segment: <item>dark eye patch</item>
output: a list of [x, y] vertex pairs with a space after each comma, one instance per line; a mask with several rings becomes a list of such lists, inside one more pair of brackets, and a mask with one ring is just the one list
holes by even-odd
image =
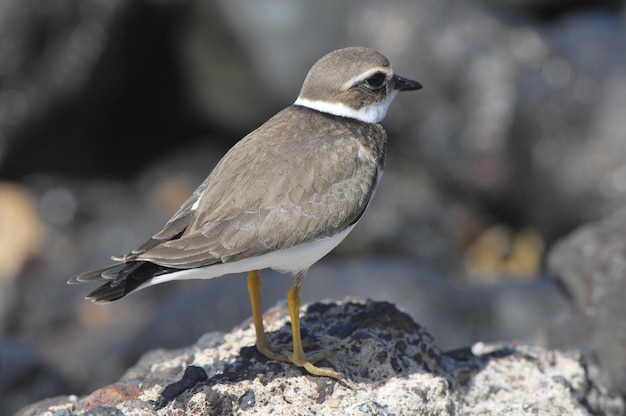
[[382, 72], [377, 72], [365, 80], [365, 84], [369, 87], [372, 88], [377, 89], [383, 86], [385, 82], [386, 78], [385, 74], [381, 73]]

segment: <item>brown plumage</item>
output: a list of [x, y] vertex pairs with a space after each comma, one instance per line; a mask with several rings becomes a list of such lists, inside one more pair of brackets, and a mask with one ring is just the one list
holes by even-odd
[[[315, 64], [307, 76], [297, 100], [240, 141], [224, 156], [211, 173], [161, 230], [141, 246], [125, 255], [113, 257], [117, 264], [77, 275], [69, 283], [99, 282], [104, 283], [87, 297], [97, 302], [110, 302], [149, 285], [171, 280], [215, 277], [226, 274], [251, 270], [248, 281], [259, 351], [271, 359], [288, 360], [306, 368], [310, 373], [340, 377], [331, 370], [317, 368], [304, 356], [299, 333], [299, 302], [302, 280], [307, 269], [341, 241], [363, 214], [372, 196], [384, 167], [387, 137], [380, 123], [396, 91], [421, 89], [421, 84], [394, 75], [387, 58], [369, 48], [347, 48], [327, 54]], [[288, 296], [294, 334], [294, 353], [273, 349], [266, 343], [260, 308], [260, 280], [256, 270], [269, 267], [293, 273], [296, 277]]]

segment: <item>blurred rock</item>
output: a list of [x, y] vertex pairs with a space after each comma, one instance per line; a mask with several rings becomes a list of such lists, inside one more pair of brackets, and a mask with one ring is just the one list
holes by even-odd
[[[460, 269], [467, 247], [490, 227], [504, 225], [518, 231], [531, 228], [549, 243], [582, 222], [596, 218], [626, 200], [623, 161], [626, 156], [620, 110], [625, 104], [626, 54], [621, 41], [625, 36], [623, 1], [544, 1], [545, 15], [538, 1], [500, 1], [350, 2], [339, 5], [331, 0], [288, 6], [268, 0], [255, 3], [190, 1], [184, 2], [141, 1], [105, 3], [66, 1], [74, 7], [36, 9], [33, 2], [10, 1], [3, 6], [4, 54], [18, 59], [7, 59], [0, 73], [5, 105], [0, 110], [0, 173], [19, 179], [31, 174], [52, 171], [83, 175], [129, 175], [177, 149], [205, 140], [211, 141], [216, 156], [295, 98], [307, 70], [322, 54], [345, 45], [368, 45], [388, 55], [398, 72], [420, 80], [427, 87], [416, 96], [398, 98], [384, 123], [391, 137], [387, 173], [371, 211], [342, 250], [361, 253], [368, 248], [387, 254], [400, 253]], [[204, 176], [213, 166], [206, 163]]]
[[[73, 0], [52, 2], [42, 7], [35, 1], [9, 0], [0, 5], [0, 104], [0, 175], [18, 180], [32, 173], [67, 173], [78, 176], [112, 174], [120, 176], [135, 172], [147, 163], [176, 146], [190, 142], [210, 130], [211, 123], [223, 127], [224, 107], [216, 104], [214, 95], [208, 117], [205, 108], [190, 98], [191, 91], [186, 88], [188, 74], [207, 67], [199, 64], [211, 59], [213, 71], [205, 73], [218, 86], [224, 85], [240, 93], [228, 80], [253, 79], [253, 74], [233, 43], [223, 40], [228, 34], [216, 12], [201, 14], [213, 19], [194, 40], [185, 35], [190, 17], [197, 18], [190, 2]], [[250, 95], [244, 101], [239, 94], [239, 105], [225, 114], [244, 115], [254, 101]], [[183, 59], [183, 44], [188, 49], [200, 43], [203, 47], [194, 49], [196, 60]], [[242, 68], [236, 75], [225, 66], [230, 61], [230, 68]], [[246, 86], [253, 95], [254, 89]]]
[[535, 18], [546, 20], [554, 20], [578, 10], [606, 10], [614, 13], [619, 11], [624, 5], [624, 0], [489, 0], [491, 4], [507, 9], [512, 9], [519, 13], [524, 13]]
[[[280, 29], [285, 20], [290, 20], [293, 12], [302, 12], [301, 8], [319, 9], [319, 3], [309, 6], [305, 3], [295, 6], [283, 2], [274, 4], [242, 2], [210, 2], [199, 0], [186, 1], [182, 13], [175, 46], [179, 61], [183, 91], [192, 111], [221, 130], [230, 132], [227, 143], [231, 145], [295, 99], [308, 67], [299, 72], [292, 65], [298, 61], [292, 57], [292, 53], [285, 54], [280, 42], [289, 44], [292, 34]], [[270, 44], [258, 45], [257, 41], [266, 41], [266, 37], [256, 35], [260, 31], [267, 33], [267, 27], [274, 27]], [[302, 48], [302, 54], [310, 52], [309, 48]], [[299, 25], [301, 20], [293, 20], [292, 25]], [[285, 72], [292, 73], [292, 77], [285, 76]], [[317, 44], [316, 40], [311, 40], [309, 44]], [[294, 84], [293, 77], [300, 79]], [[327, 13], [321, 13], [322, 17], [327, 17]]]
[[[319, 365], [331, 366], [345, 377], [345, 381], [313, 376], [289, 363], [269, 361], [258, 353], [254, 346], [254, 329], [250, 324], [226, 334], [208, 334], [191, 347], [170, 351], [158, 350], [146, 355], [115, 384], [104, 387], [83, 398], [59, 398], [52, 403], [48, 401], [26, 407], [17, 414], [22, 416], [60, 412], [71, 415], [80, 415], [95, 411], [119, 414], [155, 414], [159, 413], [228, 415], [240, 412], [282, 415], [305, 414], [393, 414], [397, 415], [436, 414], [445, 415], [478, 413], [488, 415], [534, 412], [550, 415], [573, 414], [622, 415], [625, 410], [623, 399], [609, 392], [591, 358], [577, 350], [559, 351], [512, 344], [493, 345], [477, 344], [473, 348], [442, 354], [426, 331], [388, 302], [312, 304], [306, 308], [302, 325], [306, 331], [305, 339], [314, 339], [316, 344], [336, 352]], [[290, 339], [287, 309], [268, 311], [266, 318], [270, 340]]]
[[[306, 69], [315, 58], [303, 54], [317, 49], [319, 54], [346, 44], [370, 45], [388, 55], [396, 71], [420, 80], [427, 86], [417, 97], [399, 97], [384, 123], [390, 132], [390, 153], [387, 174], [371, 209], [377, 215], [365, 216], [346, 249], [359, 250], [360, 244], [385, 252], [399, 252], [458, 267], [467, 247], [485, 230], [500, 223], [518, 230], [534, 229], [549, 243], [579, 223], [595, 218], [625, 200], [620, 183], [622, 161], [626, 156], [619, 112], [626, 96], [620, 80], [626, 76], [626, 56], [623, 45], [626, 29], [618, 1], [588, 2], [479, 2], [427, 1], [359, 2], [358, 7], [329, 6], [327, 2], [316, 3], [315, 11], [293, 7], [280, 9], [270, 0], [246, 8], [237, 2], [221, 2], [230, 26], [274, 95], [282, 93], [282, 105], [295, 95]], [[315, 45], [288, 53], [277, 38], [305, 46], [311, 42], [308, 26], [329, 27]], [[535, 17], [547, 17], [550, 25]]]
[[31, 197], [26, 190], [15, 184], [0, 182], [0, 281], [9, 280], [16, 278], [28, 260], [39, 250], [43, 235], [43, 228], [36, 208]]
[[70, 391], [61, 375], [53, 368], [41, 360], [29, 345], [0, 338], [0, 404], [0, 411], [4, 414], [14, 414], [24, 403], [62, 394], [66, 394]]
[[26, 266], [40, 251], [44, 233], [43, 225], [31, 196], [24, 188], [14, 184], [0, 181], [0, 334], [4, 333], [12, 318], [13, 310], [18, 305], [15, 296], [17, 280]]
[[613, 215], [599, 222], [584, 226], [559, 242], [549, 254], [549, 268], [569, 295], [574, 306], [575, 318], [578, 324], [576, 332], [570, 342], [584, 342], [598, 354], [601, 365], [606, 369], [622, 393], [626, 395], [626, 320], [626, 303], [623, 298], [626, 291], [626, 210], [622, 209]]
[[540, 268], [543, 256], [544, 242], [538, 233], [529, 229], [516, 232], [505, 226], [495, 226], [488, 229], [474, 242], [467, 249], [465, 259], [465, 268], [472, 277], [473, 282], [494, 283], [506, 276], [513, 280], [533, 279]]
[[[60, 107], [73, 99], [85, 88], [94, 72], [106, 46], [110, 28], [117, 12], [123, 9], [124, 2], [92, 0], [82, 1], [47, 2], [44, 6], [33, 0], [8, 0], [0, 3], [0, 166], [4, 168], [8, 164], [29, 163], [28, 158], [22, 158], [18, 161], [8, 159], [16, 154], [18, 147], [42, 150], [48, 138], [41, 136], [23, 138], [36, 124], [54, 117]], [[61, 138], [55, 130], [48, 132], [58, 144], [67, 143], [67, 137]], [[59, 152], [46, 154], [47, 158]], [[63, 151], [70, 150], [64, 146]]]
[[[400, 195], [424, 194], [439, 215], [430, 215], [430, 228], [445, 241], [431, 259], [441, 262], [444, 252], [460, 259], [464, 247], [486, 228], [503, 223], [518, 229], [528, 227], [537, 230], [548, 243], [581, 222], [597, 217], [625, 200], [618, 181], [626, 151], [620, 112], [626, 98], [622, 80], [626, 75], [626, 55], [623, 42], [626, 32], [623, 16], [595, 11], [569, 13], [548, 25], [539, 23], [521, 14], [506, 13], [483, 2], [427, 2], [413, 3], [398, 1], [385, 4], [370, 2], [353, 12], [349, 27], [349, 43], [370, 45], [386, 51], [397, 70], [406, 73], [406, 68], [426, 85], [418, 98], [399, 97], [384, 124], [392, 127], [388, 173], [411, 163], [414, 169], [404, 168], [403, 175], [414, 180], [404, 182], [395, 191]], [[423, 210], [408, 211], [387, 198], [386, 211], [400, 213], [401, 241], [411, 241], [405, 236], [423, 233]], [[446, 210], [451, 200], [460, 208], [456, 217]], [[429, 239], [427, 235], [411, 247], [427, 247]], [[423, 174], [436, 176], [430, 182], [418, 178]], [[372, 218], [364, 217], [365, 227], [371, 227]], [[407, 244], [399, 250], [414, 251]], [[474, 229], [463, 229], [473, 223]], [[460, 221], [473, 217], [472, 222]]]
[[[345, 21], [350, 12], [350, 8], [331, 0], [322, 0], [311, 3], [287, 4], [281, 1], [268, 0], [251, 3], [244, 0], [219, 0], [220, 7], [224, 12], [224, 19], [244, 48], [266, 89], [258, 91], [263, 99], [262, 106], [274, 103], [281, 108], [295, 101], [305, 76], [309, 69], [320, 57], [334, 49], [338, 48], [345, 38]], [[248, 94], [250, 90], [243, 90], [243, 97]], [[195, 2], [199, 4], [206, 3], [200, 0]]]

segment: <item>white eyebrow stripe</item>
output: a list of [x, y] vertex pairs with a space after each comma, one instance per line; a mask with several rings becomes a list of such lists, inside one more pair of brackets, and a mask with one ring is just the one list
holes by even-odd
[[386, 73], [386, 80], [390, 80], [393, 75], [393, 71], [390, 67], [384, 68], [386, 67], [379, 67], [377, 68], [373, 68], [367, 71], [352, 78], [343, 84], [342, 88], [344, 91], [360, 83], [374, 74], [378, 72]]

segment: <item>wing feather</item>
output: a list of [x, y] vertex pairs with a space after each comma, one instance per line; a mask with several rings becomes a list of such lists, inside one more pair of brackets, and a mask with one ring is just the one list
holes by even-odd
[[336, 117], [298, 106], [290, 106], [236, 144], [222, 159], [208, 177], [159, 232], [134, 251], [112, 258], [119, 262], [103, 269], [86, 272], [72, 278], [68, 283], [106, 282], [87, 296], [97, 302], [108, 302], [126, 295], [148, 283], [153, 277], [185, 269], [237, 261], [292, 247], [332, 235], [355, 223], [364, 211], [376, 186], [378, 172], [384, 163], [386, 135], [382, 126]]
[[197, 267], [262, 255], [271, 251], [285, 249], [330, 235], [348, 226], [358, 219], [366, 207], [375, 186], [378, 159], [373, 155], [363, 155], [359, 138], [364, 134], [385, 134], [380, 125], [364, 125], [369, 131], [342, 130], [320, 114], [316, 130], [321, 134], [314, 140], [301, 129], [312, 127], [306, 123], [295, 123], [289, 117], [280, 117], [278, 121], [273, 119], [238, 143], [221, 161], [203, 185], [203, 190], [192, 222], [181, 236], [152, 246], [137, 254], [137, 259], [171, 267]]

